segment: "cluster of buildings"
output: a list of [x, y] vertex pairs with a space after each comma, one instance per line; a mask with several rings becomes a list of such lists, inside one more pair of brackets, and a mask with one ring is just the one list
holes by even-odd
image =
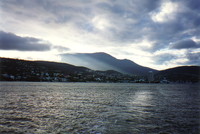
[[48, 66], [39, 66], [35, 64], [28, 64], [23, 61], [18, 60], [14, 61], [15, 65], [12, 65], [13, 61], [6, 61], [7, 63], [2, 64], [5, 66], [1, 66], [0, 80], [3, 81], [39, 81], [58, 82], [124, 82], [128, 82], [132, 80], [132, 79], [129, 75], [125, 75], [114, 71], [96, 71], [88, 69], [71, 71], [67, 70], [67, 68], [62, 70], [56, 69], [54, 69]]
[[5, 73], [1, 74], [0, 79], [0, 80], [11, 81], [37, 81], [56, 82], [111, 82], [130, 83], [169, 83], [169, 81], [165, 78], [164, 78], [160, 81], [155, 81], [154, 75], [152, 71], [149, 72], [147, 77], [142, 77], [133, 75], [129, 75], [117, 73], [109, 74], [107, 72], [101, 71], [96, 71], [88, 70], [88, 72], [76, 72], [73, 74], [66, 74], [59, 72], [37, 72], [33, 71], [29, 72], [24, 72], [21, 74], [13, 74]]
[[127, 75], [119, 74], [108, 74], [105, 72], [100, 72], [96, 71], [90, 72], [79, 72], [72, 74], [66, 74], [59, 72], [54, 73], [50, 72], [42, 72], [40, 73], [32, 71], [31, 73], [30, 73], [14, 74], [5, 73], [1, 74], [1, 80], [14, 81], [40, 81], [59, 82], [131, 82], [133, 79], [133, 77]]
[[65, 77], [61, 74], [60, 73], [56, 73], [52, 75], [51, 75], [48, 73], [42, 73], [44, 72], [39, 73], [35, 73], [31, 72], [33, 73], [28, 73], [18, 74], [14, 75], [16, 74], [11, 74], [5, 73], [1, 75], [1, 79], [5, 80], [16, 81], [55, 81], [66, 82], [68, 81], [67, 77]]
[[75, 72], [71, 74], [68, 74], [60, 72], [53, 72], [52, 70], [48, 71], [43, 71], [39, 72], [38, 70], [31, 69], [33, 70], [27, 72], [25, 71], [19, 71], [18, 73], [14, 74], [5, 73], [1, 74], [1, 80], [14, 81], [39, 81], [58, 82], [112, 82], [131, 83], [155, 83], [154, 75], [152, 71], [150, 71], [147, 77], [142, 77], [134, 75], [120, 74], [122, 73], [114, 72], [110, 73], [106, 71], [98, 71], [88, 70], [85, 72]]
[[[37, 81], [58, 82], [111, 82], [132, 83], [160, 83], [160, 80], [159, 82], [155, 80], [154, 73], [151, 71], [149, 71], [147, 76], [143, 76], [124, 74], [112, 70], [106, 71], [96, 71], [85, 68], [83, 69], [74, 69], [75, 67], [70, 71], [66, 66], [65, 70], [64, 68], [57, 68], [59, 67], [53, 68], [52, 66], [45, 64], [39, 64], [37, 63], [19, 60], [15, 60], [11, 61], [11, 60], [6, 59], [1, 61], [5, 62], [4, 63], [2, 67], [1, 65], [0, 76], [0, 81]], [[165, 78], [162, 82], [164, 83], [168, 83], [168, 82]]]

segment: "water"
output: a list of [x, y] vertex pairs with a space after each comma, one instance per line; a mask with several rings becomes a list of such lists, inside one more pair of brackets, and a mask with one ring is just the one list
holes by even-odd
[[57, 134], [122, 134], [200, 134], [200, 94], [199, 85], [183, 85], [179, 84], [175, 85], [167, 84], [136, 84], [84, 83], [39, 83], [17, 82], [0, 82], [0, 134], [18, 133], [33, 134], [31, 133], [42, 134], [48, 133]]

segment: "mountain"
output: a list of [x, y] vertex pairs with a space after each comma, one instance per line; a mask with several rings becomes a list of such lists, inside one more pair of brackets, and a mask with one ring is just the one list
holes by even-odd
[[120, 82], [123, 80], [132, 81], [133, 77], [122, 74], [116, 71], [111, 70], [103, 71], [96, 71], [89, 69], [85, 67], [70, 65], [72, 64], [43, 61], [31, 61], [15, 59], [5, 58], [0, 58], [0, 81], [45, 81], [52, 82], [50, 81], [57, 82], [108, 82]]
[[146, 67], [139, 65], [130, 60], [125, 59], [121, 60], [122, 59], [117, 59], [114, 57], [106, 53], [100, 52], [98, 53], [83, 53], [67, 54], [63, 54], [61, 55], [62, 59], [62, 61], [72, 64], [80, 66], [84, 66], [94, 70], [103, 70], [101, 71], [110, 70], [114, 70], [122, 73], [140, 75], [144, 75], [148, 74], [149, 71], [157, 72], [158, 71], [147, 67]]
[[170, 81], [175, 82], [199, 82], [200, 80], [200, 66], [179, 66], [181, 67], [177, 67], [164, 70], [160, 71], [155, 75], [156, 79], [160, 79], [165, 78]]
[[[72, 64], [43, 61], [30, 61], [14, 59], [4, 58], [0, 58], [0, 81], [57, 81], [64, 82], [68, 81], [75, 82], [126, 82], [136, 81], [134, 82], [140, 81], [141, 78], [145, 80], [144, 82], [148, 82], [148, 77], [141, 76], [141, 77], [130, 75], [123, 74], [113, 70], [101, 71], [96, 71], [89, 69], [85, 67], [70, 65]], [[162, 79], [166, 79], [172, 82], [179, 82], [183, 83], [188, 82], [197, 83], [195, 82], [200, 82], [200, 66], [183, 66], [181, 67], [177, 67], [159, 71], [153, 73], [154, 78], [154, 82], [158, 82], [164, 80]], [[118, 60], [114, 58], [118, 62], [123, 65], [129, 63], [129, 65], [135, 65], [134, 63], [128, 60]], [[108, 55], [104, 55], [104, 60], [112, 61], [111, 63], [113, 64], [113, 57]], [[90, 62], [94, 65], [98, 62]], [[142, 66], [137, 65], [140, 67]]]
[[64, 63], [51, 62], [45, 61], [30, 61], [14, 59], [6, 58], [0, 58], [0, 68], [1, 72], [7, 72], [13, 74], [19, 72], [19, 71], [28, 72], [28, 71], [31, 72], [33, 68], [35, 71], [35, 69], [39, 72], [43, 72], [49, 70], [50, 70], [67, 73], [70, 74], [75, 72], [83, 72], [88, 70], [89, 69], [85, 67], [81, 67], [68, 64]]

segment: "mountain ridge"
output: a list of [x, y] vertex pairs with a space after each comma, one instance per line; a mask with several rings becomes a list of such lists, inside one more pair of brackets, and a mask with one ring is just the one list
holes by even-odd
[[161, 77], [174, 82], [200, 82], [200, 66], [177, 66], [179, 67], [170, 68], [163, 70], [159, 71], [155, 76], [158, 80]]
[[[133, 81], [138, 82], [141, 78], [144, 79], [144, 82], [148, 82], [148, 75], [138, 76], [140, 75], [129, 75], [123, 74], [113, 70], [109, 70], [103, 71], [97, 70], [95, 71], [85, 67], [81, 66], [75, 66], [70, 64], [48, 61], [31, 61], [15, 59], [7, 58], [1, 58], [0, 56], [0, 80], [6, 80], [10, 81], [14, 80], [25, 81], [63, 81], [64, 78], [68, 79], [68, 81], [83, 81], [81, 82], [88, 81], [94, 81], [107, 82], [105, 81], [116, 82], [129, 81], [129, 82]], [[171, 82], [182, 83], [192, 82], [193, 83], [200, 82], [200, 66], [180, 66], [172, 68], [171, 68], [164, 70], [159, 71], [155, 73], [153, 71], [154, 77], [154, 82], [158, 82], [164, 80], [162, 79], [166, 79]], [[55, 74], [59, 74], [59, 76], [55, 77]], [[45, 74], [47, 74], [48, 73], [47, 77]], [[51, 79], [49, 78], [51, 75]]]
[[79, 53], [67, 54], [69, 53], [63, 54], [61, 56], [63, 61], [64, 61], [71, 64], [78, 65], [78, 66], [82, 65], [86, 67], [90, 68], [94, 70], [104, 70], [102, 71], [109, 70], [114, 70], [122, 73], [138, 75], [147, 75], [149, 71], [153, 71], [155, 72], [159, 71], [148, 67], [142, 66], [128, 59], [118, 59], [113, 56], [103, 52], [98, 52], [96, 53]]

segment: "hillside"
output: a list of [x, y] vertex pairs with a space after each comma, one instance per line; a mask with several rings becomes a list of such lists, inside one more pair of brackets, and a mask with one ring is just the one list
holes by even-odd
[[127, 80], [125, 79], [131, 80], [130, 76], [126, 76], [118, 72], [112, 70], [104, 71], [96, 71], [89, 69], [85, 67], [76, 66], [64, 63], [51, 62], [45, 61], [30, 61], [14, 59], [4, 58], [0, 58], [0, 80], [3, 81], [54, 81], [67, 82], [65, 81], [74, 82], [96, 82], [94, 81], [103, 82], [118, 82], [122, 80]]
[[158, 71], [147, 67], [141, 66], [137, 64], [130, 60], [125, 59], [121, 60], [122, 59], [117, 59], [109, 54], [100, 52], [101, 53], [84, 53], [66, 54], [62, 54], [62, 60], [68, 63], [80, 66], [81, 65], [89, 68], [95, 70], [103, 70], [101, 71], [110, 70], [114, 70], [122, 73], [138, 75], [147, 75], [149, 71], [157, 72]]
[[165, 77], [168, 80], [174, 82], [199, 82], [200, 80], [200, 66], [180, 66], [182, 67], [177, 67], [164, 70], [158, 72], [155, 76], [157, 79], [160, 79]]
[[[14, 59], [4, 58], [0, 58], [0, 80], [3, 81], [53, 81], [68, 82], [66, 81], [73, 82], [149, 82], [149, 75], [144, 76], [132, 75], [123, 74], [119, 72], [112, 70], [108, 70], [104, 71], [98, 70], [94, 71], [85, 67], [71, 65], [71, 64], [53, 62], [43, 61], [30, 61]], [[165, 79], [171, 82], [184, 83], [191, 82], [193, 83], [200, 82], [200, 66], [184, 66], [180, 67], [177, 67], [164, 70], [155, 72], [153, 72], [154, 78], [152, 82], [158, 83], [164, 79]], [[131, 61], [125, 60], [120, 60], [121, 64], [123, 65], [123, 62], [133, 64]], [[108, 56], [106, 60], [109, 60], [113, 57]]]
[[60, 71], [67, 73], [74, 73], [74, 71], [83, 72], [87, 70], [88, 70], [88, 68], [82, 67], [80, 67], [64, 63], [51, 62], [43, 61], [33, 61], [21, 60], [5, 58], [1, 58], [1, 71], [6, 72], [12, 73], [16, 73], [20, 71], [32, 71], [30, 70], [35, 69], [39, 72], [41, 72], [47, 70], [55, 70], [59, 72]]

